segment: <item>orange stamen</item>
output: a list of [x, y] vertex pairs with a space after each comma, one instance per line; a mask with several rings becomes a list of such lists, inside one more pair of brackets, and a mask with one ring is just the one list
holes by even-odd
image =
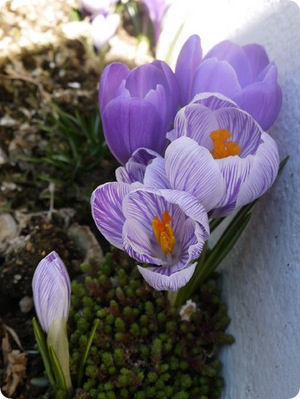
[[152, 225], [155, 236], [162, 249], [165, 254], [172, 253], [173, 250], [175, 245], [175, 239], [173, 230], [170, 224], [168, 223], [173, 220], [172, 219], [167, 210], [162, 214], [162, 220], [161, 222], [157, 216], [155, 216], [152, 222]]
[[238, 155], [241, 153], [241, 149], [239, 145], [234, 141], [226, 141], [233, 135], [226, 129], [218, 129], [220, 130], [213, 131], [211, 132], [210, 137], [212, 139], [214, 148], [211, 152], [214, 158], [217, 159], [225, 158], [225, 157]]

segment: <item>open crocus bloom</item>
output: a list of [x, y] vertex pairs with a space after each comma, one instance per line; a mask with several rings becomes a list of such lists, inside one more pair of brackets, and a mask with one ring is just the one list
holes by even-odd
[[190, 194], [173, 190], [156, 190], [144, 188], [135, 188], [130, 184], [114, 182], [99, 186], [93, 193], [91, 199], [92, 215], [99, 230], [111, 244], [126, 251], [133, 258], [143, 263], [149, 263], [155, 265], [146, 268], [138, 266], [140, 272], [148, 283], [157, 290], [167, 290], [176, 291], [187, 283], [193, 274], [196, 264], [191, 262], [200, 256], [205, 241], [209, 234], [209, 228], [207, 214], [204, 208], [196, 198]]
[[159, 61], [155, 61], [150, 64], [142, 65], [130, 71], [128, 67], [120, 63], [114, 63], [107, 66], [102, 74], [99, 91], [99, 103], [105, 137], [108, 145], [113, 154], [121, 163], [125, 164], [135, 150], [143, 146], [163, 154], [167, 145], [166, 134], [173, 122], [179, 103], [178, 85], [174, 74], [166, 63]]
[[69, 276], [65, 266], [58, 254], [54, 251], [53, 251], [40, 261], [35, 271], [32, 284], [34, 304], [38, 319], [42, 328], [46, 332], [48, 332], [51, 326], [55, 324], [56, 321], [64, 320], [66, 323], [69, 313], [71, 288]]
[[[212, 175], [216, 179], [215, 173], [221, 177], [226, 189], [210, 214], [213, 217], [225, 216], [233, 212], [237, 208], [249, 203], [263, 194], [273, 183], [277, 175], [279, 164], [278, 148], [274, 140], [266, 133], [262, 129], [249, 114], [242, 110], [228, 98], [216, 93], [203, 93], [196, 96], [190, 104], [180, 110], [176, 116], [173, 131], [167, 135], [173, 141], [167, 149], [165, 156], [165, 170], [172, 189], [188, 191], [199, 199], [198, 188], [203, 183], [201, 171], [208, 159], [218, 167], [213, 169]], [[211, 178], [206, 181], [207, 185], [216, 184]]]
[[244, 110], [251, 114], [264, 130], [269, 129], [276, 119], [281, 108], [282, 96], [280, 87], [277, 83], [277, 68], [275, 64], [270, 62], [264, 48], [257, 44], [251, 44], [240, 46], [228, 40], [221, 42], [212, 48], [203, 60], [200, 39], [197, 35], [193, 35], [184, 43], [178, 58], [175, 72], [180, 87], [181, 105], [186, 105], [193, 99], [196, 94], [203, 92], [218, 92], [232, 99]]

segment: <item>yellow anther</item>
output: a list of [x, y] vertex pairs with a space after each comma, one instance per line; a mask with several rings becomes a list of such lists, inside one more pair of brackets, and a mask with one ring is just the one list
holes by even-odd
[[172, 253], [173, 250], [175, 245], [175, 239], [173, 230], [170, 224], [168, 223], [172, 221], [172, 219], [167, 210], [162, 214], [162, 221], [159, 220], [158, 216], [155, 216], [152, 222], [152, 225], [155, 236], [161, 248], [165, 254]]
[[226, 129], [218, 129], [220, 130], [213, 131], [211, 132], [210, 137], [212, 139], [213, 143], [213, 148], [214, 148], [211, 152], [214, 158], [217, 159], [226, 158], [224, 157], [239, 155], [241, 151], [240, 147], [236, 142], [232, 141], [226, 141], [233, 135]]

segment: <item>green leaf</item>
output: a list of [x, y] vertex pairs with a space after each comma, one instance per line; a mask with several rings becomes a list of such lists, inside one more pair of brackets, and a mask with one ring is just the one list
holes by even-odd
[[54, 390], [56, 390], [57, 389], [54, 376], [51, 365], [48, 351], [45, 339], [43, 334], [40, 328], [38, 323], [34, 317], [32, 321], [34, 333], [38, 346], [45, 368], [49, 381]]
[[64, 375], [61, 367], [56, 354], [52, 346], [50, 345], [49, 344], [48, 350], [50, 362], [53, 370], [58, 388], [62, 390], [62, 391], [66, 393], [66, 397], [68, 396], [67, 392], [67, 388]]
[[213, 249], [210, 250], [207, 258], [205, 260], [205, 253], [201, 255], [197, 265], [193, 276], [186, 286], [182, 287], [178, 292], [175, 304], [176, 306], [180, 306], [188, 300], [195, 292], [198, 288], [209, 275], [217, 267], [232, 248], [246, 227], [251, 217], [249, 210], [254, 206], [255, 200], [252, 203], [242, 208], [231, 222], [216, 244]]
[[100, 319], [97, 319], [92, 330], [90, 335], [86, 346], [85, 351], [82, 358], [79, 366], [78, 379], [78, 383], [77, 385], [79, 389], [81, 386], [83, 375], [84, 368], [86, 361], [92, 342], [94, 338], [95, 333], [99, 324]]

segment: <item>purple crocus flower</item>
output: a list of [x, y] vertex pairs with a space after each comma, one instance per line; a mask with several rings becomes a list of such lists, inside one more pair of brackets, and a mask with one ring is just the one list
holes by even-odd
[[92, 215], [99, 230], [110, 243], [119, 248], [124, 250], [132, 257], [142, 263], [149, 263], [155, 265], [146, 268], [138, 266], [139, 271], [150, 285], [157, 290], [167, 290], [176, 291], [188, 282], [194, 272], [196, 264], [195, 259], [199, 258], [205, 241], [209, 234], [209, 228], [207, 214], [204, 208], [196, 198], [188, 193], [172, 190], [155, 190], [124, 183], [112, 182], [99, 186], [93, 193], [91, 199]]
[[143, 3], [146, 7], [148, 14], [149, 18], [152, 22], [154, 29], [156, 41], [157, 43], [159, 38], [161, 30], [161, 24], [164, 17], [168, 9], [173, 2], [175, 0], [142, 0]]
[[[173, 131], [167, 135], [173, 141], [167, 149], [165, 156], [165, 169], [168, 180], [172, 189], [188, 191], [199, 199], [199, 195], [203, 195], [202, 191], [198, 192], [205, 177], [201, 172], [208, 159], [217, 166], [211, 173], [215, 180], [217, 175], [221, 176], [226, 189], [210, 214], [213, 217], [225, 216], [231, 213], [236, 209], [256, 199], [269, 189], [276, 177], [279, 165], [279, 155], [276, 143], [268, 134], [264, 132], [255, 120], [249, 114], [242, 110], [231, 100], [219, 94], [203, 93], [196, 96], [190, 104], [180, 110], [176, 116]], [[216, 184], [211, 178], [206, 181], [205, 185]]]
[[230, 98], [244, 110], [251, 114], [264, 130], [269, 129], [276, 119], [281, 108], [282, 96], [280, 87], [277, 83], [277, 66], [270, 61], [263, 46], [256, 44], [251, 44], [240, 46], [228, 40], [221, 42], [212, 48], [203, 59], [200, 39], [197, 35], [193, 35], [184, 44], [178, 57], [175, 73], [179, 83], [182, 106], [186, 105], [193, 99], [196, 94], [203, 92], [218, 92]]
[[51, 325], [55, 322], [62, 319], [66, 322], [69, 314], [71, 289], [70, 280], [65, 265], [57, 253], [53, 251], [40, 261], [35, 271], [32, 284], [34, 305], [38, 319], [42, 328], [45, 332], [49, 331]]
[[100, 82], [99, 97], [99, 103], [105, 137], [112, 154], [124, 165], [135, 150], [143, 146], [163, 154], [168, 142], [165, 136], [173, 122], [179, 103], [179, 96], [177, 83], [175, 75], [166, 63], [157, 60], [149, 64], [142, 65], [130, 71], [128, 67], [120, 63], [113, 63], [107, 66], [103, 72]]

